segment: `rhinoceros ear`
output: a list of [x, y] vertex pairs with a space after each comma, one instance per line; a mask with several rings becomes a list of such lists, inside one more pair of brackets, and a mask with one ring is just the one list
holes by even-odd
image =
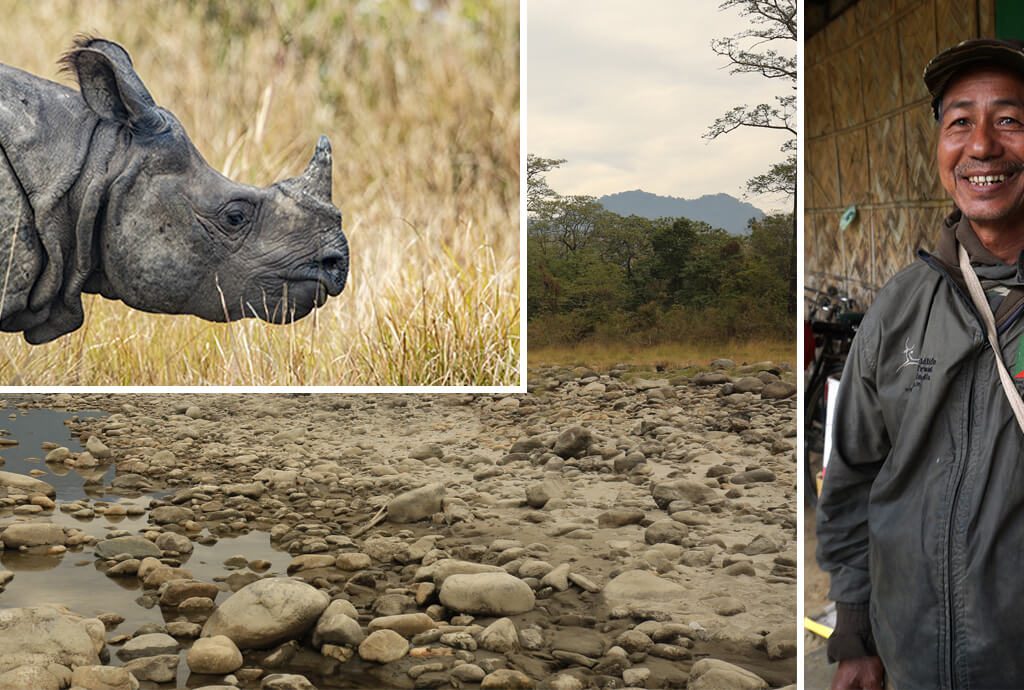
[[332, 156], [330, 142], [326, 136], [320, 135], [313, 157], [302, 175], [282, 181], [281, 185], [291, 190], [300, 192], [326, 203], [331, 203], [332, 193]]
[[61, 62], [65, 70], [75, 74], [80, 86], [82, 97], [90, 108], [102, 119], [120, 122], [130, 126], [134, 132], [149, 134], [159, 133], [167, 127], [165, 119], [156, 107], [154, 100], [135, 71], [128, 53], [118, 44], [102, 39], [82, 36], [76, 39], [74, 47], [62, 57]]

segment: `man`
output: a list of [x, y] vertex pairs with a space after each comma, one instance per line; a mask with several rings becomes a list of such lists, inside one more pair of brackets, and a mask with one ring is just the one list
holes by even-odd
[[[1024, 439], [996, 370], [996, 358], [958, 266], [958, 245], [966, 249], [995, 317], [1002, 360], [1013, 377], [1024, 370], [1024, 44], [983, 39], [965, 42], [934, 57], [924, 74], [938, 124], [937, 162], [941, 181], [957, 207], [939, 230], [936, 252], [900, 272], [880, 292], [862, 324], [849, 357], [838, 397], [833, 449], [818, 510], [818, 561], [831, 575], [830, 598], [837, 602], [837, 626], [829, 644], [829, 657], [838, 662], [832, 690], [881, 690], [887, 682], [898, 690], [1004, 690], [1024, 688]], [[1024, 377], [1014, 379], [1019, 396]]]

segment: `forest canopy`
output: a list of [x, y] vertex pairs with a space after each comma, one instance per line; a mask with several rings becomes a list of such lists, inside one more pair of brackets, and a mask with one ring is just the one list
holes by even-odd
[[735, 236], [705, 223], [683, 218], [649, 219], [633, 215], [626, 218], [605, 209], [591, 196], [562, 196], [548, 186], [544, 175], [565, 161], [528, 155], [528, 256], [527, 299], [529, 338], [532, 345], [561, 345], [592, 341], [628, 341], [642, 346], [668, 342], [717, 342], [758, 339], [791, 339], [794, 328], [789, 289], [793, 253], [792, 214], [774, 214], [750, 223], [750, 235]]

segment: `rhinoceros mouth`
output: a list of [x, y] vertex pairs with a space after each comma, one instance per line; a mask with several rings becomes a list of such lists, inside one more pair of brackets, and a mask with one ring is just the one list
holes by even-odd
[[341, 293], [347, 281], [348, 267], [347, 255], [340, 253], [328, 254], [316, 261], [293, 270], [283, 276], [285, 280], [291, 283], [299, 283], [314, 282], [318, 284], [318, 292], [322, 290], [328, 296], [334, 297]]

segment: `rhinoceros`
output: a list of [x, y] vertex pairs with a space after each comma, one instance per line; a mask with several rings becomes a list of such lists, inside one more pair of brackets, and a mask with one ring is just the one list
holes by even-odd
[[254, 316], [275, 323], [302, 318], [343, 289], [348, 275], [349, 253], [339, 210], [331, 201], [331, 147], [322, 135], [303, 174], [262, 189], [232, 181], [208, 166], [173, 113], [157, 105], [136, 71], [127, 51], [116, 43], [97, 37], [79, 37], [59, 62], [78, 80], [80, 92], [9, 66], [0, 65], [0, 331], [22, 332], [29, 344], [45, 343], [77, 329], [84, 321], [81, 293], [97, 293], [144, 311], [169, 314], [190, 314], [215, 322]]

